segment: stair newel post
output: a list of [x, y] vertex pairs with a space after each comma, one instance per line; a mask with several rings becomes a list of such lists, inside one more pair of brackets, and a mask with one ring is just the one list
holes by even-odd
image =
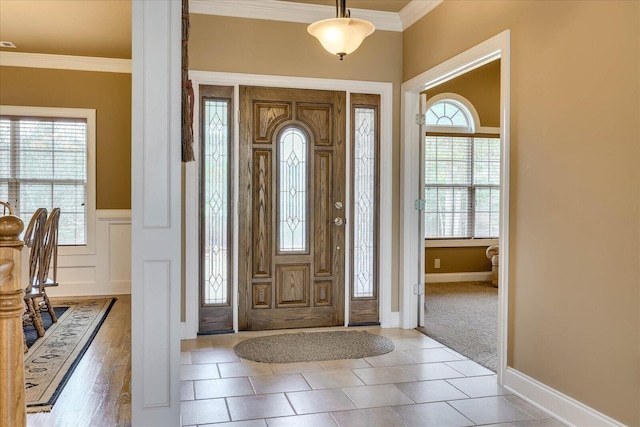
[[22, 315], [24, 311], [24, 291], [21, 281], [21, 254], [24, 243], [18, 238], [24, 227], [23, 221], [18, 217], [11, 215], [0, 216], [0, 426], [26, 426], [25, 380], [23, 343]]

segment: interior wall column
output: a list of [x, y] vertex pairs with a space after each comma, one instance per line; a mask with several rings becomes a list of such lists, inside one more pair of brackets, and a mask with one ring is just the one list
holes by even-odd
[[132, 1], [132, 267], [132, 426], [180, 426], [179, 365], [180, 348], [181, 213], [181, 0], [162, 1]]

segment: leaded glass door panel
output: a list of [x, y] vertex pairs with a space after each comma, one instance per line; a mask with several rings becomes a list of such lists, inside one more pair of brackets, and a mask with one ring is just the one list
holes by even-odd
[[255, 330], [344, 325], [344, 268], [345, 141], [345, 92], [255, 87], [240, 87], [241, 120], [240, 129], [239, 260], [239, 326], [241, 330]]
[[233, 330], [232, 289], [232, 231], [233, 227], [232, 196], [232, 166], [233, 140], [232, 135], [233, 87], [207, 86], [202, 85], [200, 89], [200, 115], [201, 119], [200, 164], [200, 284], [199, 333], [211, 333]]

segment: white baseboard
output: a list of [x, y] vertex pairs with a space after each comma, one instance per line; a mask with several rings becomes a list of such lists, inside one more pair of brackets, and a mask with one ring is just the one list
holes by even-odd
[[572, 398], [524, 374], [512, 368], [507, 367], [503, 375], [503, 385], [525, 400], [541, 409], [550, 413], [558, 420], [568, 425], [597, 427], [595, 426], [608, 426], [623, 427], [623, 424]]
[[478, 281], [491, 281], [491, 272], [490, 271], [486, 272], [474, 272], [452, 273], [431, 273], [425, 274], [425, 283], [453, 282]]

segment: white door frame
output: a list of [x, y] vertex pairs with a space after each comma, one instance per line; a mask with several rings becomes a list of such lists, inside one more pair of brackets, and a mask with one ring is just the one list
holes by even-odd
[[[239, 159], [238, 151], [239, 143], [239, 86], [262, 86], [343, 91], [347, 92], [346, 103], [350, 106], [350, 93], [378, 94], [381, 98], [380, 137], [380, 200], [392, 201], [393, 83], [262, 75], [200, 71], [191, 70], [189, 75], [193, 83], [195, 101], [194, 114], [194, 149], [196, 161], [186, 164], [185, 213], [185, 282], [186, 287], [185, 306], [185, 338], [189, 339], [196, 338], [198, 329], [199, 283], [198, 273], [199, 261], [198, 227], [199, 221], [199, 178], [199, 148], [200, 144], [199, 119], [199, 85], [234, 86], [234, 177], [233, 204], [235, 213], [238, 205]], [[391, 305], [391, 287], [392, 281], [391, 262], [380, 262], [380, 322], [382, 327], [398, 326], [392, 324]], [[380, 218], [379, 222], [380, 240], [379, 260], [390, 260], [392, 256], [392, 203], [380, 203]], [[345, 252], [345, 327], [349, 321], [349, 302], [350, 252]], [[233, 242], [234, 249], [233, 270], [234, 277], [238, 278], [238, 221], [234, 221]], [[347, 146], [346, 159], [346, 172], [348, 181], [351, 173], [350, 160], [350, 114], [346, 114], [346, 142]], [[233, 324], [234, 331], [238, 332], [238, 307], [237, 303], [238, 283], [234, 279], [233, 284], [234, 305]], [[350, 218], [350, 186], [347, 184], [345, 198], [345, 217]], [[347, 221], [345, 232], [345, 245], [347, 249], [351, 248], [350, 235], [350, 225]]]
[[420, 143], [422, 139], [420, 128], [415, 119], [420, 110], [420, 92], [438, 85], [499, 58], [501, 59], [500, 102], [501, 153], [500, 222], [500, 261], [499, 266], [497, 367], [498, 383], [502, 384], [502, 376], [507, 364], [508, 308], [509, 220], [510, 140], [510, 30], [501, 33], [403, 83], [401, 91], [401, 122], [403, 126], [401, 130], [401, 198], [400, 227], [401, 231], [400, 254], [400, 300], [401, 324], [403, 328], [414, 328], [418, 326], [419, 307], [424, 304], [424, 296], [414, 294], [414, 285], [424, 286], [424, 273], [417, 271], [416, 264], [424, 255], [423, 236], [417, 236], [419, 213], [414, 207], [414, 200], [423, 199], [419, 175], [421, 165], [415, 160], [420, 158]]

